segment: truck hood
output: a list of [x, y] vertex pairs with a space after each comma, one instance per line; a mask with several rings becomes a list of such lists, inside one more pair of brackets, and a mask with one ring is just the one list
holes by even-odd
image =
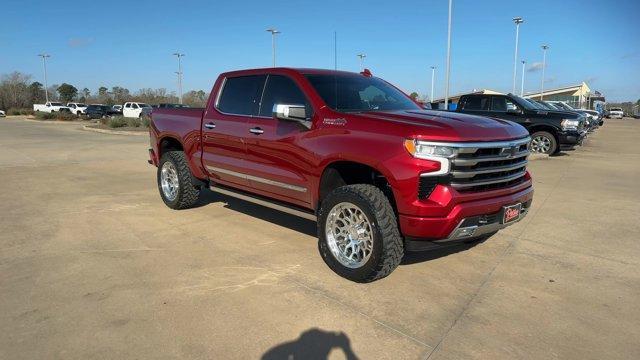
[[368, 112], [357, 114], [361, 117], [373, 120], [391, 123], [406, 128], [406, 136], [433, 141], [455, 141], [453, 142], [508, 140], [522, 138], [529, 135], [527, 130], [519, 124], [504, 120], [445, 111], [421, 110], [408, 110], [404, 111], [388, 111]]

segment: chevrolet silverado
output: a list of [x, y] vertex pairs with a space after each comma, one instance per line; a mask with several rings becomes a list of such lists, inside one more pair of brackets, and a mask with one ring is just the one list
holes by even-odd
[[205, 108], [158, 108], [151, 114], [149, 162], [157, 167], [157, 182], [161, 199], [171, 209], [185, 209], [196, 204], [203, 188], [317, 221], [319, 251], [326, 264], [338, 274], [353, 281], [368, 282], [387, 276], [399, 265], [405, 251], [427, 250], [486, 238], [497, 231], [522, 219], [528, 213], [533, 197], [532, 180], [527, 170], [529, 135], [525, 128], [513, 122], [451, 112], [424, 110], [402, 91], [365, 70], [361, 73], [313, 69], [271, 68], [228, 72], [220, 75], [214, 85]]

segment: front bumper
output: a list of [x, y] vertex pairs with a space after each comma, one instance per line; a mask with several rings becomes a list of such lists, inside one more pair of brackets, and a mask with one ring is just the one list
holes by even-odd
[[572, 146], [581, 144], [585, 137], [587, 133], [587, 131], [568, 130], [570, 131], [565, 131], [559, 132], [558, 136], [560, 145], [568, 145]]
[[[460, 240], [469, 240], [496, 231], [513, 223], [500, 224], [502, 218], [500, 214], [505, 206], [522, 203], [524, 211], [519, 218], [525, 217], [531, 204], [533, 196], [533, 186], [511, 194], [487, 199], [466, 201], [455, 205], [446, 217], [418, 217], [399, 214], [399, 222], [402, 234], [409, 242], [420, 243], [445, 243]], [[465, 236], [457, 230], [471, 226], [477, 227], [469, 236]]]

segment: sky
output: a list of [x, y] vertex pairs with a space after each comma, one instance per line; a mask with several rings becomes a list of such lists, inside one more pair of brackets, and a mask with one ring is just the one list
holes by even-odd
[[[443, 97], [445, 85], [447, 20], [448, 0], [426, 1], [278, 1], [274, 0], [212, 1], [57, 1], [3, 0], [0, 27], [0, 74], [18, 71], [32, 75], [34, 80], [43, 82], [42, 62], [37, 53], [48, 52], [48, 84], [70, 83], [80, 89], [87, 87], [94, 93], [99, 86], [122, 86], [134, 91], [143, 88], [165, 88], [169, 91], [177, 91], [177, 59], [171, 54], [178, 51], [187, 55], [183, 58], [184, 90], [209, 90], [220, 71], [271, 66], [271, 35], [264, 30], [272, 26], [281, 31], [276, 40], [278, 66], [334, 68], [334, 30], [337, 34], [337, 57], [339, 70], [359, 71], [358, 53], [366, 53], [365, 68], [408, 92], [416, 91], [422, 96], [429, 95], [431, 84], [431, 66], [436, 66], [435, 97]], [[545, 89], [586, 82], [591, 88], [604, 94], [609, 101], [635, 101], [640, 98], [640, 1], [544, 0], [531, 1], [487, 0], [454, 0], [451, 60], [451, 94], [486, 88], [507, 92], [512, 89], [515, 37], [514, 16], [522, 16], [525, 21], [520, 27], [520, 60], [526, 60], [525, 91], [539, 91], [541, 83], [542, 44], [548, 44]], [[518, 60], [517, 92], [520, 87], [521, 66]]]

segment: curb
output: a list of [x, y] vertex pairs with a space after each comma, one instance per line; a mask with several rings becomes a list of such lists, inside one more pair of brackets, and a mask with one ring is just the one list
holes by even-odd
[[548, 154], [544, 154], [534, 153], [535, 154], [530, 154], [528, 159], [531, 161], [541, 160], [545, 160], [549, 159], [549, 155]]
[[80, 122], [76, 121], [70, 121], [50, 120], [40, 120], [25, 118], [21, 119], [16, 119], [28, 122], [32, 122], [44, 124], [77, 124]]
[[82, 129], [86, 131], [91, 131], [99, 133], [110, 134], [118, 135], [139, 136], [148, 136], [148, 132], [144, 131], [145, 132], [141, 131], [140, 132], [136, 131], [130, 131], [112, 130], [95, 128], [88, 125], [83, 125]]

